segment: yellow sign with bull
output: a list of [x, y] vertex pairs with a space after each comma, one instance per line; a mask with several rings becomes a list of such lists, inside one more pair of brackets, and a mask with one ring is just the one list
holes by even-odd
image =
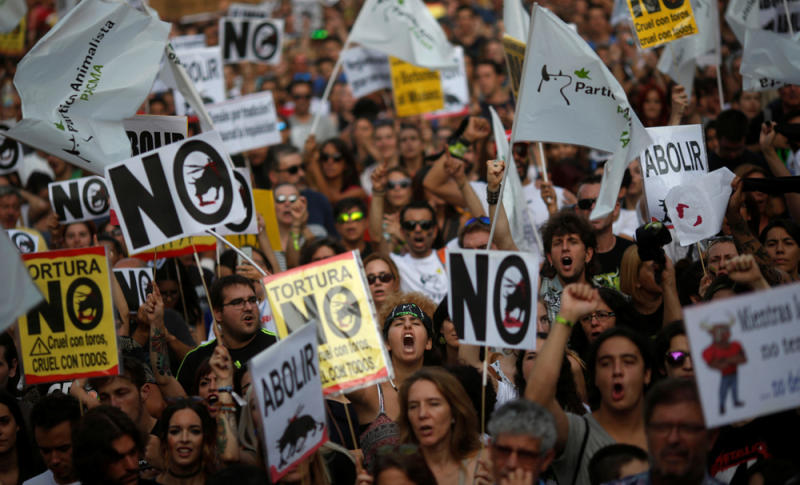
[[654, 47], [684, 37], [698, 33], [698, 30], [691, 5], [689, 0], [627, 0], [639, 42], [642, 48]]
[[441, 81], [441, 76], [438, 71], [416, 66], [394, 57], [390, 57], [390, 65], [393, 94], [396, 112], [398, 117], [406, 117], [429, 113], [442, 109], [444, 105], [444, 94]]
[[391, 378], [391, 365], [380, 334], [375, 311], [370, 295], [358, 252], [349, 252], [285, 272], [264, 279], [265, 288], [274, 317], [279, 336], [283, 338], [293, 331], [307, 324], [316, 325], [319, 346], [320, 376], [324, 395], [351, 391]]
[[111, 275], [105, 250], [103, 246], [97, 247], [24, 254], [22, 257], [32, 279], [45, 297], [45, 301], [21, 318], [19, 326], [20, 342], [26, 383], [31, 384], [72, 380], [77, 378], [119, 374], [119, 360], [111, 292]]

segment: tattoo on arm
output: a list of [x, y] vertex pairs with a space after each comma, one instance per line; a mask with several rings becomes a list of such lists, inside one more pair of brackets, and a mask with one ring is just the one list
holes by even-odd
[[168, 347], [165, 333], [159, 327], [154, 327], [151, 338], [151, 351], [156, 354], [156, 369], [159, 374], [163, 376], [172, 376], [168, 353]]
[[729, 225], [734, 238], [741, 248], [743, 253], [752, 254], [756, 259], [758, 263], [767, 265], [771, 264], [771, 259], [763, 246], [753, 235], [746, 223], [744, 219], [740, 217], [729, 218]]

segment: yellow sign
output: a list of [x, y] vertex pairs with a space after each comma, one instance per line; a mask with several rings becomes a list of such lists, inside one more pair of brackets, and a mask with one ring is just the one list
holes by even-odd
[[503, 42], [504, 52], [513, 94], [516, 100], [518, 96], [522, 73], [525, 54], [526, 44], [504, 33]]
[[[281, 251], [285, 250], [281, 246], [280, 237], [275, 209], [272, 190], [257, 189], [252, 190], [254, 204], [256, 213], [261, 214], [264, 220], [266, 227], [267, 236], [273, 251]], [[228, 235], [224, 238], [239, 249], [246, 246], [256, 247], [260, 247], [257, 236], [252, 234], [238, 234], [234, 235]]]
[[197, 252], [212, 251], [216, 251], [216, 238], [213, 236], [191, 236], [193, 237], [182, 238], [146, 251], [130, 255], [133, 257], [147, 261], [156, 259], [167, 258], [171, 258]]
[[26, 17], [23, 16], [19, 25], [11, 31], [0, 35], [0, 54], [9, 55], [22, 55], [25, 51], [26, 21]]
[[654, 47], [684, 37], [696, 34], [698, 30], [691, 5], [689, 0], [627, 0], [641, 48]]
[[32, 279], [45, 297], [45, 302], [22, 317], [19, 324], [20, 342], [26, 383], [31, 384], [72, 380], [78, 378], [119, 374], [119, 360], [116, 336], [114, 312], [112, 304], [110, 272], [104, 246], [80, 249], [64, 250], [26, 254], [22, 257]]
[[339, 255], [263, 279], [276, 326], [281, 338], [304, 325], [311, 324], [317, 326], [320, 362], [320, 374], [324, 395], [358, 389], [390, 377], [390, 366], [387, 353], [376, 323], [377, 318], [357, 251]]
[[420, 67], [390, 56], [391, 75], [395, 107], [398, 117], [405, 117], [432, 112], [444, 108], [444, 96], [441, 83], [440, 72]]

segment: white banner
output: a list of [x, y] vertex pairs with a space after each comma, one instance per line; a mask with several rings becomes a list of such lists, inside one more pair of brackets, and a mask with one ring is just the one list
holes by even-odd
[[460, 116], [468, 114], [468, 107], [470, 98], [463, 49], [460, 45], [453, 48], [453, 60], [457, 63], [457, 67], [443, 69], [439, 69], [440, 76], [444, 98], [444, 108], [425, 115], [426, 119], [432, 119], [449, 116]]
[[[223, 67], [221, 53], [219, 46], [198, 49], [180, 51], [180, 64], [184, 67], [189, 79], [194, 85], [201, 98], [203, 104], [211, 104], [223, 102], [226, 98], [225, 91]], [[178, 115], [187, 115], [193, 112], [179, 90], [174, 90], [174, 96], [175, 110]]]
[[49, 183], [48, 190], [51, 205], [60, 222], [65, 224], [80, 221], [91, 220], [109, 215], [109, 198], [105, 180], [98, 176], [91, 176], [71, 180]]
[[762, 291], [686, 308], [684, 314], [694, 369], [707, 427], [712, 428], [800, 406], [800, 298], [800, 282]]
[[264, 2], [258, 5], [239, 3], [231, 3], [228, 9], [227, 14], [228, 17], [259, 18], [270, 18], [276, 6], [276, 2]]
[[676, 236], [681, 246], [686, 246], [714, 236], [720, 232], [732, 189], [730, 185], [735, 176], [728, 168], [723, 167], [706, 174], [698, 174], [669, 190], [665, 199], [668, 214], [674, 226]]
[[248, 61], [269, 64], [279, 64], [283, 39], [284, 21], [280, 19], [252, 19], [236, 17], [224, 17], [219, 20], [220, 44], [223, 62], [227, 64]]
[[6, 232], [11, 241], [20, 253], [32, 253], [41, 251], [46, 249], [39, 247], [39, 238], [24, 230], [12, 229], [8, 229]]
[[257, 148], [280, 143], [281, 139], [277, 116], [272, 95], [268, 90], [254, 94], [244, 96], [217, 104], [206, 106], [216, 129], [219, 133], [229, 154], [234, 154]]
[[[294, 32], [299, 35], [305, 35], [311, 33], [304, 30], [308, 28], [312, 31], [323, 28], [323, 15], [321, 3], [317, 0], [291, 0], [292, 14], [294, 21]], [[308, 27], [305, 25], [308, 21]]]
[[27, 12], [27, 7], [26, 0], [5, 0], [4, 2], [0, 2], [0, 33], [6, 33], [15, 29]]
[[147, 296], [153, 289], [149, 286], [154, 283], [153, 268], [123, 268], [112, 270], [118, 282], [129, 309], [129, 313], [136, 313], [140, 306], [146, 302]]
[[170, 25], [144, 14], [122, 2], [83, 0], [40, 40], [18, 65], [14, 83], [22, 99], [23, 120], [8, 131], [8, 136], [49, 153], [92, 173], [102, 173], [103, 167], [129, 157], [130, 147], [122, 125], [122, 119], [132, 116], [145, 99], [157, 74]]
[[144, 251], [180, 238], [195, 235], [223, 224], [240, 221], [245, 217], [245, 210], [235, 190], [233, 171], [227, 162], [223, 143], [218, 133], [213, 131], [201, 134], [106, 168], [105, 174], [112, 202], [112, 207], [120, 221], [128, 249], [132, 253]]
[[188, 137], [188, 119], [184, 116], [172, 116], [139, 115], [123, 120], [123, 124], [131, 144], [132, 156], [141, 154], [171, 143], [182, 140]]
[[391, 71], [387, 55], [377, 51], [363, 47], [354, 47], [339, 53], [342, 57], [342, 68], [353, 95], [357, 99], [379, 90], [391, 88]]
[[500, 348], [535, 349], [537, 322], [537, 295], [539, 267], [539, 257], [531, 253], [488, 250], [449, 250], [447, 254], [447, 270], [451, 283], [448, 301], [449, 315], [457, 330], [460, 342], [470, 345], [488, 345]]
[[183, 50], [188, 50], [202, 48], [206, 48], [206, 39], [204, 34], [195, 34], [191, 35], [187, 35], [172, 37], [169, 40], [173, 47], [176, 51]]
[[226, 224], [217, 228], [215, 232], [221, 235], [248, 234], [258, 234], [258, 222], [256, 214], [251, 183], [251, 178], [250, 169], [243, 167], [234, 167], [234, 190], [238, 196], [245, 210], [245, 217], [240, 220]]
[[11, 128], [14, 123], [6, 122], [0, 122], [0, 171], [0, 175], [4, 175], [18, 171], [23, 157], [23, 149], [20, 143], [13, 139], [2, 136], [1, 134]]
[[654, 143], [643, 150], [640, 156], [640, 162], [644, 179], [650, 221], [663, 221], [671, 227], [671, 223], [664, 200], [670, 189], [708, 171], [706, 148], [703, 137], [702, 125], [665, 126], [646, 129]]
[[261, 415], [264, 437], [266, 461], [272, 482], [277, 483], [293, 466], [307, 457], [328, 440], [328, 436], [320, 375], [316, 325], [309, 324], [293, 332], [289, 336], [250, 359], [249, 368], [253, 378], [253, 386]]
[[3, 277], [7, 282], [4, 291], [0, 292], [0, 332], [4, 331], [10, 326], [15, 323], [18, 317], [25, 314], [43, 300], [42, 295], [32, 280], [29, 271], [23, 264], [15, 247], [6, 235], [0, 234], [0, 259], [3, 263]]

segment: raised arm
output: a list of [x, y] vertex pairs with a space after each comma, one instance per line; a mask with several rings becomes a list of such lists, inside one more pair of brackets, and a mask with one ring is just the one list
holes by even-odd
[[[791, 176], [791, 173], [778, 156], [773, 145], [776, 132], [774, 131], [775, 123], [766, 122], [762, 124], [762, 129], [760, 134], [759, 143], [762, 152], [773, 175], [777, 177], [782, 177]], [[795, 192], [791, 192], [784, 195], [789, 213], [793, 220], [800, 221], [800, 194]]]
[[726, 211], [726, 219], [735, 240], [744, 253], [752, 254], [756, 259], [759, 264], [770, 265], [771, 259], [763, 246], [757, 238], [753, 235], [744, 218], [741, 214], [741, 209], [744, 202], [743, 186], [743, 182], [740, 177], [736, 177], [731, 183], [733, 191], [728, 203]]
[[[488, 193], [499, 193], [506, 166], [504, 161], [500, 160], [491, 160], [487, 162], [487, 201], [489, 204], [489, 216], [494, 224], [495, 213], [497, 218], [494, 241], [497, 245], [498, 249], [516, 251], [518, 249], [512, 238], [508, 219], [503, 205], [501, 202], [499, 212], [496, 211], [497, 205], [494, 199], [489, 197]], [[497, 202], [500, 202], [498, 197]]]
[[149, 295], [144, 305], [146, 318], [150, 328], [150, 362], [156, 382], [165, 398], [186, 396], [186, 392], [173, 375], [171, 371], [168, 349], [168, 334], [164, 322], [164, 304], [157, 285], [153, 285], [153, 292]]
[[233, 365], [228, 349], [222, 345], [216, 345], [214, 352], [208, 362], [216, 376], [218, 389], [219, 399], [218, 403], [219, 411], [216, 418], [217, 424], [217, 454], [223, 462], [230, 463], [238, 462], [240, 448], [236, 432], [238, 427], [236, 419], [236, 404], [233, 397]]

